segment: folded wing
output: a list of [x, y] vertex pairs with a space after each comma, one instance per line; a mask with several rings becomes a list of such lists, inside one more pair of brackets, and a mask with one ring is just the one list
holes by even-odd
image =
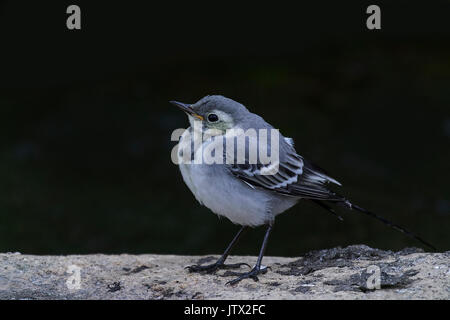
[[[273, 191], [281, 194], [315, 200], [342, 201], [342, 197], [327, 189], [327, 184], [332, 183], [340, 185], [340, 183], [326, 174], [323, 170], [306, 160], [296, 153], [291, 139], [287, 138], [281, 141], [280, 150], [280, 154], [278, 163], [263, 164], [258, 160], [256, 164], [249, 161], [247, 156], [245, 159], [245, 163], [241, 164], [234, 163], [229, 165], [230, 172], [235, 176], [243, 181], [252, 187], [258, 187]], [[270, 167], [278, 164], [278, 171], [273, 174], [263, 174], [270, 171]]]

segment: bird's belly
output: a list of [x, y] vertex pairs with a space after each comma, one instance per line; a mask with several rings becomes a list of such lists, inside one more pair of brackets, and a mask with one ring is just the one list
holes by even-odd
[[180, 169], [185, 182], [198, 201], [218, 215], [226, 217], [236, 224], [250, 226], [258, 226], [273, 220], [273, 216], [268, 205], [268, 200], [266, 196], [263, 192], [251, 188], [241, 181], [233, 177], [227, 176], [227, 173], [218, 168], [213, 165], [199, 164], [181, 164]]
[[[277, 195], [272, 192], [251, 187], [228, 172], [223, 164], [206, 164], [198, 161], [201, 156], [202, 149], [194, 151], [194, 160], [191, 164], [183, 162], [179, 153], [179, 165], [181, 173], [186, 184], [198, 201], [218, 215], [226, 217], [234, 223], [249, 226], [258, 226], [273, 221], [274, 217], [294, 205], [298, 199], [288, 198], [283, 196]], [[187, 145], [187, 139], [179, 141], [183, 150]]]

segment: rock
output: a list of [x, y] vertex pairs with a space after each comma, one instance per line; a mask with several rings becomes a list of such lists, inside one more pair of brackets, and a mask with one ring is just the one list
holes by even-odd
[[[232, 288], [224, 284], [235, 277], [230, 270], [221, 270], [213, 274], [202, 274], [190, 273], [183, 267], [197, 263], [212, 263], [218, 256], [131, 255], [103, 255], [39, 256], [12, 253], [0, 254], [0, 299], [450, 299], [450, 252], [440, 253], [425, 253], [420, 249], [410, 248], [395, 252], [373, 249], [363, 245], [344, 247], [310, 252], [299, 258], [265, 257], [263, 263], [269, 267], [267, 273], [260, 275], [258, 283], [248, 278]], [[244, 262], [254, 266], [257, 257], [239, 256], [231, 256], [227, 263]], [[243, 266], [240, 271], [247, 271], [248, 267]]]

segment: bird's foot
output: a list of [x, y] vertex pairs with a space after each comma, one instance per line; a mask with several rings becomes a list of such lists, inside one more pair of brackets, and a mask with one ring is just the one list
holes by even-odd
[[259, 281], [259, 280], [257, 276], [259, 274], [265, 274], [267, 271], [269, 267], [259, 267], [255, 266], [250, 272], [244, 273], [234, 273], [231, 275], [238, 275], [239, 277], [230, 281], [227, 282], [226, 285], [234, 285], [240, 282], [241, 280], [250, 278], [254, 280], [255, 282]]
[[187, 268], [189, 272], [194, 273], [192, 272], [205, 273], [215, 273], [217, 270], [222, 269], [237, 269], [244, 265], [249, 267], [251, 266], [246, 263], [226, 264], [222, 262], [218, 262], [208, 265], [193, 265], [185, 267], [186, 270]]

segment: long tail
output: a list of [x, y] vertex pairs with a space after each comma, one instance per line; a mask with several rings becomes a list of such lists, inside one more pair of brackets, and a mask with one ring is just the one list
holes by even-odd
[[323, 202], [319, 201], [320, 200], [315, 200], [311, 199], [312, 202], [323, 208], [328, 211], [332, 214], [336, 216], [340, 221], [342, 221], [344, 220], [334, 209]]
[[408, 236], [417, 240], [434, 251], [436, 251], [436, 248], [432, 245], [417, 235], [410, 231], [390, 221], [385, 218], [365, 209], [354, 204], [353, 204], [347, 200], [343, 203], [351, 209], [353, 209], [359, 212], [363, 213], [376, 219], [380, 221], [386, 225], [390, 227], [407, 235]]
[[[342, 202], [333, 202], [333, 204], [345, 206], [353, 210], [363, 213], [380, 221], [386, 225], [390, 227], [407, 235], [408, 236], [417, 240], [434, 251], [438, 250], [431, 244], [412, 232], [390, 221], [385, 218], [363, 208], [351, 203], [351, 202], [344, 198]], [[313, 200], [313, 202], [337, 216], [342, 220], [342, 218], [329, 206], [323, 202], [317, 200]]]

